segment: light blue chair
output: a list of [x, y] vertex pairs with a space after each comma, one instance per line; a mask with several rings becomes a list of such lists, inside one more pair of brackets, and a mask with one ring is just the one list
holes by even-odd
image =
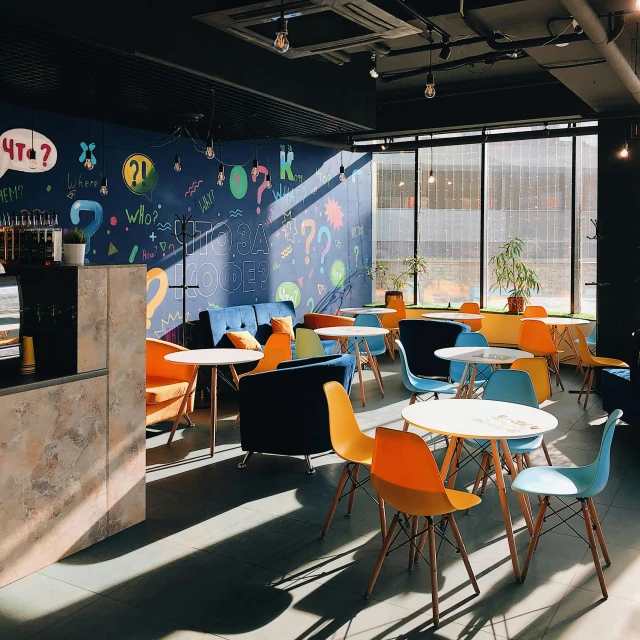
[[[387, 350], [387, 345], [385, 341], [384, 335], [365, 338], [357, 338], [361, 358], [366, 358], [366, 362], [374, 373], [381, 395], [384, 396], [383, 383], [377, 360], [377, 356], [383, 355]], [[358, 314], [355, 319], [354, 326], [382, 328], [380, 321], [376, 314]], [[347, 352], [355, 356], [355, 348], [354, 339], [349, 339], [347, 346]], [[371, 360], [369, 361], [366, 349], [364, 344], [365, 340], [371, 355]]]
[[[415, 376], [409, 369], [407, 356], [404, 346], [400, 340], [395, 340], [400, 355], [401, 363], [402, 380], [405, 388], [412, 392], [410, 403], [411, 406], [418, 399], [421, 394], [432, 394], [435, 399], [439, 399], [439, 394], [455, 394], [457, 390], [455, 386], [447, 382]], [[405, 432], [408, 428], [408, 424], [405, 420], [404, 427]]]
[[[491, 374], [486, 382], [482, 400], [492, 400], [525, 405], [535, 408], [539, 407], [533, 383], [528, 372], [520, 370], [508, 369], [498, 369]], [[529, 454], [542, 445], [543, 435], [508, 440], [510, 453], [515, 459], [518, 472], [522, 471], [525, 465], [530, 468], [531, 464]], [[466, 444], [473, 448], [480, 448], [484, 451], [475, 481], [472, 493], [476, 493], [482, 481], [480, 496], [484, 494], [489, 476], [491, 472], [492, 460], [490, 440], [483, 440], [467, 439]], [[501, 451], [503, 445], [499, 444]]]
[[[529, 468], [516, 476], [511, 488], [519, 493], [544, 496], [535, 524], [532, 538], [530, 542], [522, 574], [523, 582], [526, 577], [531, 560], [541, 534], [547, 508], [560, 517], [561, 521], [568, 524], [568, 520], [577, 515], [581, 515], [584, 521], [588, 541], [604, 599], [608, 597], [607, 589], [594, 538], [594, 529], [597, 536], [607, 567], [611, 562], [593, 500], [605, 487], [608, 481], [610, 466], [610, 448], [616, 425], [622, 414], [622, 410], [616, 409], [610, 414], [604, 429], [599, 452], [595, 462], [583, 467], [571, 468], [554, 466]], [[556, 512], [550, 504], [551, 495], [559, 500], [564, 506]], [[564, 500], [568, 498], [580, 502], [581, 510], [577, 512]], [[566, 512], [565, 507], [569, 507], [570, 516], [566, 518], [560, 512]]]
[[[478, 332], [459, 333], [455, 345], [457, 347], [488, 347], [489, 343], [484, 335]], [[466, 366], [464, 362], [451, 361], [449, 375], [451, 381], [457, 385], [461, 382]], [[474, 388], [480, 388], [484, 386], [492, 372], [491, 367], [487, 366], [479, 366], [474, 381]], [[466, 375], [465, 385], [470, 380], [470, 369]]]

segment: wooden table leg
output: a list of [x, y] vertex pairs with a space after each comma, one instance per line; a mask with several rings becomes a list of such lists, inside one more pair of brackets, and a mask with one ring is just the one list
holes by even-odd
[[458, 438], [452, 436], [449, 440], [449, 444], [447, 450], [440, 473], [443, 482], [446, 480], [453, 457], [457, 449]]
[[[520, 504], [526, 523], [530, 535], [533, 535], [533, 519], [531, 507], [528, 497], [524, 494], [517, 492], [516, 495]], [[509, 448], [507, 440], [503, 438], [500, 442], [503, 450], [503, 454], [511, 475], [511, 484], [514, 481], [517, 474]]]
[[455, 396], [456, 400], [464, 397], [464, 390], [466, 382], [467, 375], [469, 370], [469, 363], [466, 363], [465, 366], [464, 371]]
[[452, 489], [454, 488], [457, 475], [459, 468], [459, 462], [460, 458], [463, 448], [463, 439], [459, 438], [461, 439], [457, 439], [457, 445], [454, 457], [452, 462], [453, 464], [453, 469], [449, 475], [447, 482], [447, 488]]
[[490, 440], [494, 467], [496, 474], [496, 480], [498, 487], [500, 501], [512, 563], [514, 574], [517, 582], [521, 582], [521, 576], [511, 519], [509, 509], [505, 483], [504, 481], [498, 444], [495, 440]]
[[471, 373], [466, 396], [467, 399], [473, 399], [473, 394], [476, 374], [478, 365], [474, 363], [471, 369]]
[[212, 366], [211, 383], [211, 413], [210, 436], [210, 456], [213, 457], [215, 448], [215, 439], [217, 424], [217, 366]]
[[193, 375], [190, 381], [185, 395], [181, 403], [179, 411], [174, 421], [170, 435], [166, 446], [170, 445], [173, 439], [178, 425], [180, 420], [185, 412], [188, 401], [197, 380], [198, 366], [195, 366]]
[[354, 340], [356, 360], [356, 364], [358, 372], [362, 406], [365, 406], [365, 394], [363, 377], [361, 363], [361, 357], [357, 337]]
[[380, 375], [377, 365], [377, 361], [376, 361], [374, 356], [372, 356], [369, 348], [366, 339], [363, 339], [364, 346], [366, 351], [368, 360], [370, 367], [374, 374], [381, 396], [384, 397], [384, 392]]

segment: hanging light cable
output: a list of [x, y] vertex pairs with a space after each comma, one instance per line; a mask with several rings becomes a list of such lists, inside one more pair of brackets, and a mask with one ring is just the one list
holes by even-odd
[[624, 143], [619, 153], [619, 156], [624, 159], [628, 158], [629, 156], [629, 146], [627, 140], [627, 123], [625, 118], [624, 127]]
[[101, 195], [106, 196], [108, 193], [108, 185], [106, 175], [106, 159], [105, 136], [105, 126], [103, 121], [102, 126], [102, 153], [103, 165], [101, 183], [100, 189], [99, 191]]
[[284, 16], [284, 0], [281, 0], [281, 15], [277, 22], [276, 37], [274, 43], [274, 48], [281, 53], [285, 53], [289, 50], [288, 29], [288, 22]]
[[223, 186], [225, 178], [224, 166], [222, 160], [222, 144], [220, 139], [219, 143], [220, 147], [219, 159], [220, 157], [217, 185], [219, 186]]
[[433, 148], [432, 144], [433, 138], [433, 134], [430, 134], [431, 143], [430, 150], [430, 169], [428, 179], [428, 183], [431, 184], [435, 183], [435, 178], [433, 170]]
[[207, 135], [207, 139], [205, 153], [205, 157], [208, 159], [213, 159], [215, 156], [213, 141], [211, 134], [211, 129], [215, 108], [215, 91], [212, 87], [212, 108], [208, 130]]
[[[429, 49], [429, 70], [427, 76], [425, 89], [424, 94], [426, 98], [432, 98], [436, 96], [435, 82], [434, 77], [432, 71], [432, 51], [433, 50]], [[433, 39], [432, 30], [433, 29], [429, 28], [429, 40], [432, 45], [433, 43]]]
[[256, 132], [255, 123], [256, 114], [254, 112], [254, 156], [253, 160], [252, 165], [251, 175], [254, 181], [254, 183], [257, 178], [259, 173], [258, 169], [257, 148], [257, 140], [255, 136]]
[[37, 169], [38, 165], [36, 158], [36, 154], [34, 146], [34, 111], [32, 107], [32, 117], [31, 140], [31, 149], [28, 150], [29, 168], [33, 170]]
[[340, 155], [340, 159], [341, 163], [340, 166], [339, 179], [342, 183], [346, 178], [343, 161], [343, 150], [341, 149]]
[[91, 121], [87, 120], [87, 149], [85, 152], [85, 158], [84, 165], [85, 169], [90, 171], [94, 169], [94, 164], [92, 160], [92, 155], [90, 139], [90, 122]]
[[269, 166], [270, 168], [270, 150], [269, 141], [267, 137], [267, 150], [268, 154], [267, 171], [265, 182], [265, 187], [269, 189], [273, 188], [272, 187], [272, 184], [270, 171]]
[[371, 59], [369, 73], [371, 77], [371, 78], [376, 79], [380, 76], [377, 70], [376, 55], [376, 53], [371, 53]]

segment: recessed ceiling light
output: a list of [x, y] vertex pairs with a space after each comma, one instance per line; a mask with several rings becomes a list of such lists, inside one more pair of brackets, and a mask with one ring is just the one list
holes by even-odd
[[559, 43], [555, 45], [558, 47], [563, 48], [569, 45], [571, 43], [565, 42], [563, 43]]

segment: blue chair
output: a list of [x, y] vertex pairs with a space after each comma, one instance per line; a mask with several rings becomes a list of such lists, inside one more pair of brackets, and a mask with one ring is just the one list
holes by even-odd
[[[455, 344], [456, 347], [488, 347], [489, 344], [485, 336], [480, 333], [474, 332], [472, 333], [460, 333], [457, 338]], [[456, 384], [460, 384], [467, 364], [461, 362], [451, 361], [449, 372], [449, 376], [452, 382]], [[482, 366], [477, 369], [476, 376], [474, 380], [474, 388], [479, 388], [484, 386], [492, 372], [491, 366]], [[465, 382], [467, 384], [470, 378], [470, 371], [468, 371]]]
[[[491, 374], [486, 383], [483, 395], [483, 400], [492, 400], [525, 405], [535, 408], [539, 407], [537, 398], [530, 375], [526, 371], [511, 369], [498, 369]], [[543, 435], [522, 438], [509, 439], [509, 451], [514, 458], [519, 472], [523, 470], [523, 459], [527, 467], [531, 466], [529, 454], [542, 445]], [[473, 448], [480, 448], [484, 450], [472, 492], [476, 493], [482, 481], [480, 496], [484, 494], [491, 470], [492, 460], [490, 453], [490, 441], [470, 439], [466, 443]]]
[[[557, 467], [538, 467], [525, 470], [517, 476], [512, 485], [512, 489], [520, 493], [544, 496], [534, 527], [534, 532], [530, 542], [522, 574], [522, 580], [525, 580], [531, 560], [541, 534], [547, 508], [557, 515], [568, 506], [571, 514], [568, 518], [560, 517], [563, 523], [580, 513], [584, 521], [588, 541], [604, 599], [608, 597], [606, 585], [594, 538], [595, 530], [607, 567], [611, 562], [593, 500], [605, 487], [608, 481], [610, 466], [610, 448], [616, 425], [622, 414], [622, 410], [616, 409], [610, 414], [603, 432], [600, 449], [596, 460], [587, 466], [575, 468]], [[564, 501], [568, 498], [580, 502], [581, 511], [576, 512]], [[556, 512], [550, 504], [550, 496], [556, 497], [564, 506]]]
[[[411, 372], [409, 368], [407, 355], [404, 346], [400, 340], [395, 340], [401, 359], [401, 368], [403, 384], [412, 393], [409, 405], [412, 405], [418, 398], [422, 394], [431, 393], [436, 400], [439, 399], [439, 394], [455, 394], [457, 390], [455, 386], [447, 382], [425, 378], [418, 377]], [[408, 428], [408, 424], [405, 420], [404, 427], [405, 432]]]
[[[358, 346], [361, 358], [369, 365], [375, 376], [381, 395], [384, 396], [382, 378], [377, 361], [377, 357], [386, 353], [387, 347], [385, 340], [384, 335], [365, 338], [358, 338]], [[374, 314], [358, 314], [355, 319], [354, 326], [382, 328], [379, 318]], [[355, 350], [354, 339], [349, 339], [347, 349], [348, 353], [355, 355]], [[365, 341], [371, 355], [370, 361], [365, 346]]]

